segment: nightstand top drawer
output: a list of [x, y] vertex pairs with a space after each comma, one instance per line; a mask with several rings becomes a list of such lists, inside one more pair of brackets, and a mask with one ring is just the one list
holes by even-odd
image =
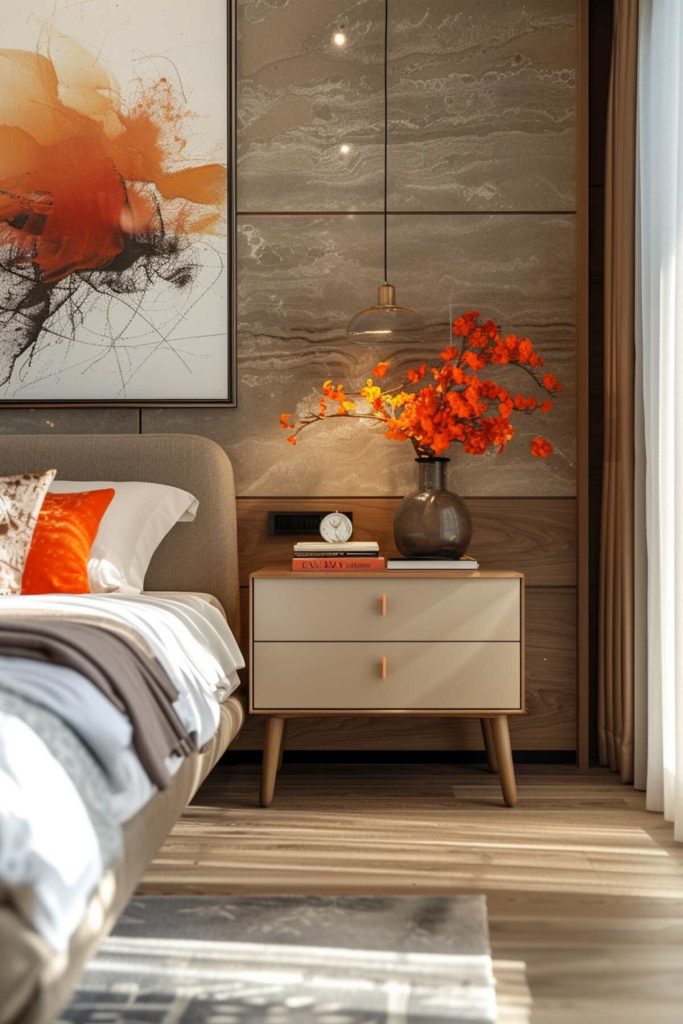
[[343, 574], [342, 578], [292, 573], [284, 577], [256, 576], [252, 578], [252, 636], [254, 641], [328, 641], [353, 642], [374, 641], [397, 642], [479, 641], [519, 642], [521, 638], [521, 577], [469, 575], [467, 579], [453, 579], [453, 574], [416, 578], [405, 572], [398, 577], [388, 573], [370, 575]]

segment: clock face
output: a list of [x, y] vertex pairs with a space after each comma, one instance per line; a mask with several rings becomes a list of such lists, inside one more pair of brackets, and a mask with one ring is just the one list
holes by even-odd
[[325, 516], [320, 523], [320, 533], [323, 539], [329, 543], [343, 543], [349, 540], [353, 531], [352, 522], [348, 517], [342, 513], [334, 512]]

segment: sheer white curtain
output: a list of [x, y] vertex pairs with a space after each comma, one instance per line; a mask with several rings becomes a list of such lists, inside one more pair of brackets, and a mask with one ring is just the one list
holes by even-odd
[[643, 424], [644, 429], [647, 560], [647, 701], [648, 707], [646, 800], [649, 809], [663, 812], [674, 823], [676, 839], [683, 840], [683, 0], [641, 0], [639, 31], [638, 120], [638, 206], [639, 238], [636, 280], [640, 313], [638, 355], [642, 370]]

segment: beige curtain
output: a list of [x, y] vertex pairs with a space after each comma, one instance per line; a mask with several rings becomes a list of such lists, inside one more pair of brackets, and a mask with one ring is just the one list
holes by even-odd
[[634, 781], [634, 473], [635, 259], [636, 230], [635, 195], [638, 28], [638, 0], [616, 0], [614, 14], [614, 30], [607, 131], [605, 214], [604, 422], [604, 438], [600, 570], [598, 742], [600, 762], [619, 772], [624, 783]]

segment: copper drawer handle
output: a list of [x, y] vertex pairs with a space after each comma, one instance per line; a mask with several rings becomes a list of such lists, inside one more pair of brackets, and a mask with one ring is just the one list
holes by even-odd
[[387, 594], [382, 594], [380, 598], [380, 614], [385, 617], [387, 613]]
[[380, 663], [380, 668], [379, 672], [381, 680], [386, 680], [388, 675], [387, 664], [387, 656], [382, 656]]

